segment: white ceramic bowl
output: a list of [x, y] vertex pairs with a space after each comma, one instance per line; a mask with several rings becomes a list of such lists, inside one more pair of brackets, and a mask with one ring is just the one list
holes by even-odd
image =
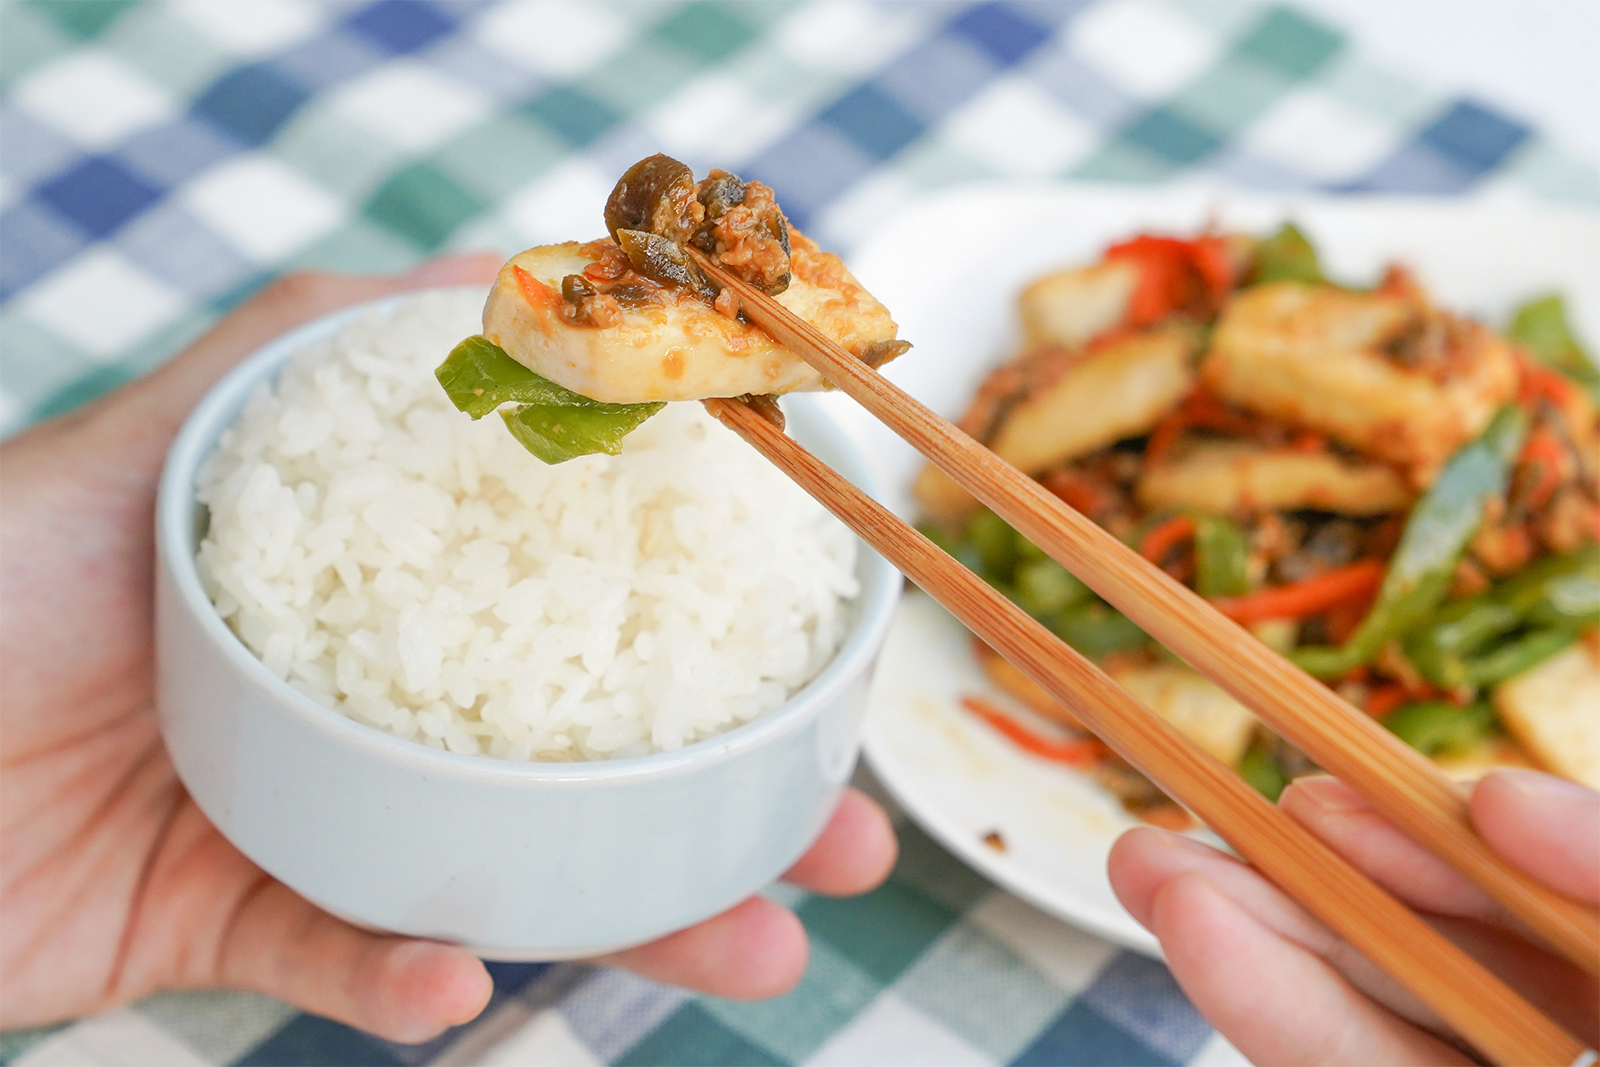
[[[848, 635], [834, 659], [796, 697], [761, 719], [677, 751], [619, 760], [576, 763], [520, 763], [441, 751], [370, 728], [311, 700], [272, 674], [217, 616], [193, 565], [207, 515], [195, 498], [196, 470], [259, 380], [271, 379], [299, 348], [333, 335], [345, 321], [393, 298], [326, 317], [275, 340], [230, 373], [194, 410], [174, 442], [164, 469], [157, 506], [157, 629], [158, 697], [163, 731], [180, 777], [197, 803], [227, 838], [269, 873], [328, 911], [369, 927], [462, 943], [485, 956], [512, 959], [580, 957], [646, 941], [710, 917], [765, 886], [798, 858], [822, 829], [855, 764], [871, 669], [893, 615], [902, 580], [889, 564], [863, 544], [857, 560], [861, 586]], [[809, 397], [786, 400], [791, 433], [844, 475], [873, 491], [869, 468]]]

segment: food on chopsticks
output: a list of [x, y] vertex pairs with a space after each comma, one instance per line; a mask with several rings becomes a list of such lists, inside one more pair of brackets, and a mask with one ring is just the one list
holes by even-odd
[[[1410, 742], [1459, 774], [1503, 763], [1531, 763], [1600, 786], [1600, 451], [1595, 371], [1567, 326], [1559, 300], [1546, 297], [1520, 310], [1504, 336], [1436, 307], [1409, 273], [1394, 267], [1370, 290], [1329, 283], [1306, 237], [1290, 225], [1266, 239], [1210, 234], [1191, 240], [1145, 235], [1112, 247], [1098, 264], [1043, 276], [1020, 294], [1024, 349], [981, 383], [961, 426]], [[932, 536], [1072, 645], [1100, 662], [1125, 687], [1271, 796], [1310, 761], [1261, 727], [1238, 702], [1155, 646], [1136, 626], [930, 466], [913, 485]], [[1041, 731], [1034, 747], [1071, 743], [1071, 716], [990, 650], [978, 654], [992, 681], [1056, 724], [1013, 722], [1008, 729]], [[1109, 755], [1095, 773], [1134, 810], [1159, 822], [1179, 819], [1157, 789]]]
[[669, 401], [778, 394], [824, 387], [817, 372], [747, 320], [733, 292], [724, 292], [698, 267], [692, 249], [770, 295], [863, 360], [877, 367], [907, 350], [887, 309], [864, 289], [834, 254], [823, 252], [788, 224], [767, 186], [715, 170], [698, 184], [687, 166], [662, 154], [638, 162], [619, 180], [604, 209], [606, 238], [531, 248], [508, 260], [493, 285], [483, 312], [483, 333], [461, 343], [437, 372], [456, 406], [476, 418], [496, 409], [529, 452], [550, 463], [593, 452], [615, 454], [622, 438]]

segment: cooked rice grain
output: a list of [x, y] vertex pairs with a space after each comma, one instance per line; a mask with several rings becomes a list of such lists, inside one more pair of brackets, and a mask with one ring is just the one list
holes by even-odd
[[369, 314], [293, 357], [274, 386], [260, 385], [200, 471], [197, 496], [212, 515], [197, 557], [201, 577], [219, 612], [269, 669], [311, 697], [360, 721], [433, 746], [518, 760], [608, 759], [678, 748], [775, 709], [809, 680], [837, 649], [857, 589], [854, 536], [696, 404], [672, 404], [629, 437], [619, 457], [592, 456], [549, 467], [524, 452], [494, 415], [475, 423], [451, 407], [431, 372], [456, 342], [477, 329], [478, 298], [437, 292], [415, 298], [388, 316]]

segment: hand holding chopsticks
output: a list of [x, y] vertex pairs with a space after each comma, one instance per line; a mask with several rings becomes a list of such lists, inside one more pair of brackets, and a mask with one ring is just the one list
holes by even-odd
[[[1469, 828], [1460, 792], [1437, 769], [1111, 537], [766, 297], [702, 259], [701, 265], [720, 283], [735, 290], [750, 317], [952, 475], [957, 481], [1155, 637], [1254, 709], [1262, 719], [1367, 796], [1386, 816], [1460, 869], [1567, 955], [1593, 971], [1597, 955], [1594, 911], [1536, 884], [1495, 856]], [[1583, 1047], [1443, 938], [1116, 686], [1108, 677], [880, 506], [848, 485], [754, 413], [732, 402], [712, 401], [707, 405], [982, 637], [1070, 707], [1107, 743], [1211, 825], [1262, 871], [1425, 1001], [1473, 1044], [1500, 1062], [1573, 1062]]]
[[1582, 1045], [1256, 792], [1252, 787], [1120, 688], [1110, 677], [917, 532], [795, 443], [758, 412], [734, 400], [707, 400], [708, 408], [974, 631], [1074, 712], [1095, 734], [1211, 826], [1267, 876], [1424, 1001], [1476, 1047], [1503, 1063], [1572, 1063], [1583, 1051]]

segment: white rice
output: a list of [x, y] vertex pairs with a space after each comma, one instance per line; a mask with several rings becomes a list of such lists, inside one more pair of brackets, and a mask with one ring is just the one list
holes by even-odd
[[273, 388], [261, 384], [199, 472], [198, 497], [212, 513], [197, 565], [218, 611], [269, 668], [305, 694], [356, 719], [431, 746], [516, 760], [598, 759], [675, 749], [775, 709], [812, 677], [837, 649], [856, 592], [854, 536], [697, 404], [672, 404], [628, 437], [620, 457], [592, 456], [549, 467], [526, 453], [494, 414], [475, 423], [450, 405], [431, 372], [456, 342], [477, 330], [478, 298], [438, 292], [417, 298], [387, 317], [370, 315], [295, 356]]

